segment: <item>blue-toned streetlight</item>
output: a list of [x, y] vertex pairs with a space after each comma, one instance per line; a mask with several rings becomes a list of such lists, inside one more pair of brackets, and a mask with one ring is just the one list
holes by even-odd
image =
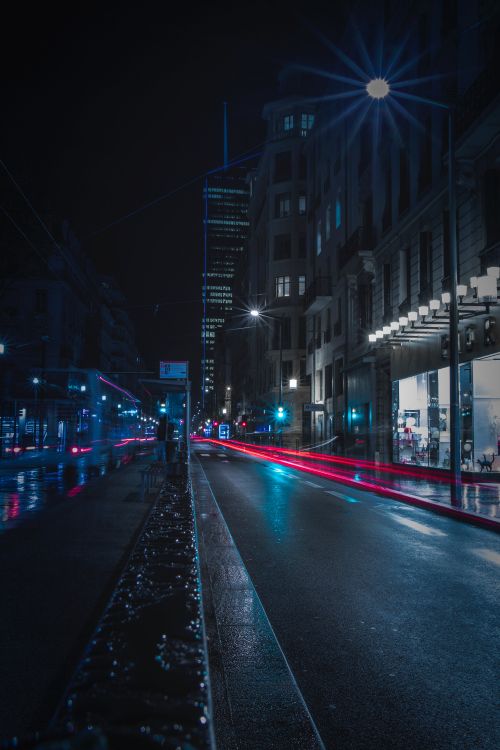
[[[459, 347], [458, 343], [459, 325], [459, 314], [457, 297], [458, 271], [457, 242], [456, 228], [457, 220], [456, 197], [455, 158], [455, 110], [453, 106], [428, 98], [404, 93], [398, 89], [397, 96], [432, 106], [448, 112], [448, 189], [449, 211], [449, 257], [450, 279], [449, 324], [449, 357], [450, 379], [450, 467], [452, 486], [452, 502], [460, 504], [461, 500], [461, 463], [460, 430], [459, 385]], [[390, 82], [383, 78], [373, 78], [366, 85], [366, 92], [372, 99], [379, 100], [386, 98], [391, 92]]]

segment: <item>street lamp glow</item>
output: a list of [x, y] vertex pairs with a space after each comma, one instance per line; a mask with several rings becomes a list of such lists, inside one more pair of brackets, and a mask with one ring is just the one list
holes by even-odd
[[0, 343], [0, 355], [3, 355], [5, 352], [5, 347], [4, 343]]
[[255, 309], [251, 309], [253, 310], [250, 310], [250, 315], [255, 318], [260, 316], [260, 314], [259, 310]]
[[40, 381], [38, 377], [34, 377], [32, 380], [32, 382], [34, 385], [38, 385], [40, 382]]
[[389, 84], [385, 79], [381, 78], [376, 78], [369, 81], [366, 86], [366, 90], [369, 96], [374, 99], [382, 99], [386, 97], [390, 92], [390, 88]]

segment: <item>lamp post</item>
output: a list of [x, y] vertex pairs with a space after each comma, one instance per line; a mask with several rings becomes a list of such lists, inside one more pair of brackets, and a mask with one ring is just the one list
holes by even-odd
[[[460, 506], [462, 493], [461, 488], [460, 412], [459, 399], [459, 347], [458, 343], [459, 327], [459, 314], [457, 296], [458, 274], [458, 262], [456, 226], [457, 222], [455, 162], [455, 111], [454, 106], [424, 97], [406, 94], [398, 89], [397, 96], [414, 101], [429, 105], [447, 112], [448, 118], [448, 175], [449, 243], [450, 293], [449, 314], [449, 352], [450, 386], [449, 398], [450, 402], [450, 468], [452, 491], [452, 503]], [[369, 81], [366, 86], [367, 93], [373, 100], [384, 100], [391, 92], [390, 82], [382, 78], [377, 78]]]
[[[256, 319], [260, 317], [270, 318], [271, 319], [278, 322], [279, 328], [279, 381], [278, 404], [278, 410], [281, 419], [283, 418], [282, 387], [282, 372], [283, 350], [283, 334], [282, 336], [283, 321], [281, 316], [277, 316], [271, 315], [266, 312], [264, 316], [261, 311], [255, 308], [250, 311], [251, 316]], [[280, 444], [281, 442], [281, 431], [280, 433]]]

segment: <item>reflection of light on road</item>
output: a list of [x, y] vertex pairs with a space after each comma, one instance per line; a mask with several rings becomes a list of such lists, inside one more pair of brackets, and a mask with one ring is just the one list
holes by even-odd
[[500, 554], [494, 551], [487, 548], [477, 548], [472, 550], [474, 554], [480, 557], [489, 562], [491, 562], [500, 567]]
[[351, 497], [345, 495], [341, 493], [334, 491], [330, 491], [326, 490], [327, 494], [329, 494], [335, 497], [337, 497], [349, 503], [359, 503], [360, 501]]
[[412, 529], [428, 536], [447, 536], [447, 534], [441, 531], [420, 523], [414, 521], [410, 519], [396, 515], [392, 515], [392, 518], [402, 525], [406, 526]]

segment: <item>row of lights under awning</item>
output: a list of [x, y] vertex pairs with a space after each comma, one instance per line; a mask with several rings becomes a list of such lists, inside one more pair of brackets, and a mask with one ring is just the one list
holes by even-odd
[[[368, 337], [371, 344], [385, 340], [389, 337], [397, 336], [399, 338], [418, 338], [420, 332], [425, 336], [424, 329], [429, 333], [448, 324], [449, 305], [451, 301], [451, 296], [450, 292], [443, 292], [440, 299], [431, 299], [428, 304], [419, 306], [417, 311], [411, 311], [372, 333]], [[489, 306], [498, 303], [497, 281], [500, 276], [500, 267], [494, 266], [487, 269], [486, 275], [477, 277], [471, 277], [470, 282], [472, 300], [466, 301], [468, 287], [464, 284], [457, 284], [457, 295], [461, 317], [470, 317], [481, 312], [489, 313]], [[421, 324], [416, 326], [419, 316]], [[482, 308], [478, 312], [477, 307]], [[444, 309], [440, 310], [443, 304]]]

